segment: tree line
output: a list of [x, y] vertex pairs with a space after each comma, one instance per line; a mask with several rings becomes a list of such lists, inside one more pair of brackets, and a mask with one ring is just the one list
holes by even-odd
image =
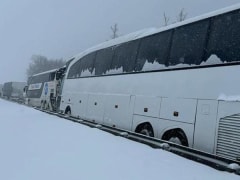
[[28, 67], [26, 73], [28, 77], [34, 74], [40, 73], [46, 71], [53, 69], [56, 69], [61, 67], [65, 65], [66, 61], [65, 61], [62, 59], [48, 59], [47, 57], [40, 55], [33, 55], [31, 58], [31, 62]]

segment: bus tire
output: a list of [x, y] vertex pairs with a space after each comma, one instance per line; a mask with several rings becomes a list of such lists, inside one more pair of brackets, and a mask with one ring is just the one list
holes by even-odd
[[65, 111], [65, 114], [69, 116], [71, 116], [71, 108], [68, 106]]
[[148, 122], [138, 125], [135, 131], [137, 133], [139, 133], [147, 136], [154, 137], [154, 132], [152, 127], [150, 123]]
[[183, 130], [179, 129], [173, 129], [171, 130], [170, 130], [164, 133], [164, 136], [163, 134], [162, 139], [170, 142], [174, 142], [173, 143], [185, 146], [188, 146], [188, 141], [186, 136]]

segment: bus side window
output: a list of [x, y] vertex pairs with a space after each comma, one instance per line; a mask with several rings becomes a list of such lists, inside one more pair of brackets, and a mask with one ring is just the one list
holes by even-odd
[[113, 56], [114, 52], [114, 47], [110, 47], [110, 48], [103, 49], [98, 51], [96, 56], [96, 60], [94, 65], [95, 71], [95, 75], [100, 76], [98, 75], [103, 75], [105, 74], [110, 70]]
[[158, 70], [164, 68], [169, 54], [170, 43], [172, 31], [165, 31], [167, 32], [162, 32], [142, 39], [140, 44], [135, 70], [138, 71], [145, 71]]
[[94, 76], [95, 75], [93, 65], [94, 67], [95, 56], [96, 58], [96, 53], [94, 52], [89, 54], [88, 54], [85, 56], [80, 60], [80, 64], [78, 68], [78, 74], [82, 77], [90, 76]]
[[207, 61], [211, 56], [215, 56], [215, 61], [212, 62], [212, 64], [220, 63], [225, 62], [240, 61], [240, 29], [240, 11], [238, 10], [233, 12], [217, 16], [217, 17], [213, 18], [213, 21], [211, 25], [211, 30], [210, 34], [209, 39], [206, 56], [204, 61]]
[[169, 62], [169, 66], [172, 66], [180, 64], [185, 65], [195, 65], [202, 60], [204, 49], [206, 42], [207, 32], [209, 25], [209, 19], [198, 22], [197, 22], [179, 27], [175, 29], [173, 37], [171, 50]]
[[[111, 70], [113, 70], [112, 74], [117, 74], [133, 72], [135, 68], [136, 54], [137, 56], [138, 46], [140, 41], [139, 40], [135, 40], [135, 41], [128, 42], [120, 45], [116, 47], [115, 52], [113, 57], [113, 61], [111, 66]], [[115, 69], [115, 73], [114, 71]]]

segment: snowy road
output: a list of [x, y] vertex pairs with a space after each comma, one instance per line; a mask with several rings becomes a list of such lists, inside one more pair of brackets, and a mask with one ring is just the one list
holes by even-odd
[[147, 146], [134, 142], [94, 129], [55, 117], [24, 106], [5, 101], [0, 99], [0, 179], [3, 180], [140, 180], [155, 179], [200, 180], [240, 180], [239, 176], [230, 173], [218, 171], [204, 165], [196, 163], [165, 151], [153, 149]]

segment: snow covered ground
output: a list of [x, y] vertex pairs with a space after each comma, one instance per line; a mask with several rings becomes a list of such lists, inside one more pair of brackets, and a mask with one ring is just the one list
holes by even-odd
[[91, 128], [40, 112], [31, 108], [5, 101], [0, 99], [0, 179], [3, 180], [146, 180], [150, 179], [191, 180], [240, 180], [239, 176], [230, 173], [218, 171], [206, 166], [183, 158], [165, 151], [153, 149], [145, 145], [130, 141], [123, 138], [114, 136], [96, 129]]

